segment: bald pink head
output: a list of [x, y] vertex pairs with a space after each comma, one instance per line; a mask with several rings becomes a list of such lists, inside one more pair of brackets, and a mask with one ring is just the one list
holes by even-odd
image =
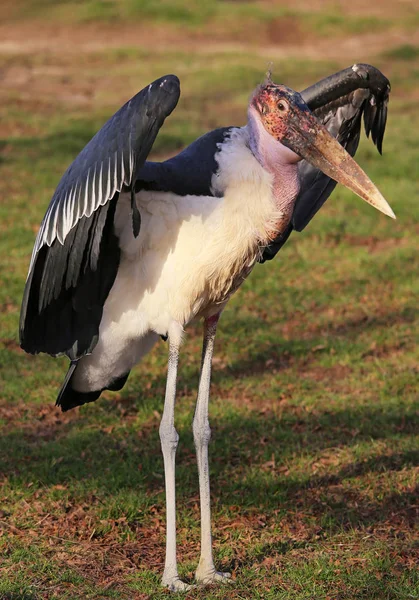
[[252, 151], [261, 163], [271, 169], [273, 160], [283, 165], [294, 163], [303, 158], [333, 179], [343, 184], [380, 211], [394, 218], [393, 212], [374, 184], [341, 145], [313, 115], [299, 93], [285, 86], [275, 84], [270, 79], [256, 89], [250, 100], [248, 113], [250, 129], [250, 143]]

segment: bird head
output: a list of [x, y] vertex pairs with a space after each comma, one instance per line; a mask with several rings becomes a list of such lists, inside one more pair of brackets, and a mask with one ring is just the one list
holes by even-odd
[[306, 104], [300, 94], [283, 85], [277, 85], [268, 77], [267, 81], [256, 89], [249, 103], [249, 116], [256, 126], [259, 147], [265, 144], [272, 148], [273, 141], [280, 145], [281, 151], [276, 154], [285, 162], [292, 163], [304, 159], [336, 181], [343, 184], [368, 203], [390, 217], [395, 218], [393, 211], [374, 184], [349, 154], [316, 118]]

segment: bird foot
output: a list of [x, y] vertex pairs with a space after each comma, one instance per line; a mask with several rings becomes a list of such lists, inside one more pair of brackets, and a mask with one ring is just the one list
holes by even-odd
[[171, 591], [176, 592], [184, 592], [188, 591], [196, 586], [192, 584], [188, 584], [184, 582], [180, 579], [178, 575], [169, 577], [163, 575], [162, 582], [162, 586], [165, 587]]
[[199, 584], [203, 585], [207, 585], [217, 583], [225, 583], [230, 584], [234, 582], [231, 578], [231, 573], [227, 572], [219, 572], [214, 569], [213, 571], [200, 572], [199, 570], [196, 572], [195, 579]]

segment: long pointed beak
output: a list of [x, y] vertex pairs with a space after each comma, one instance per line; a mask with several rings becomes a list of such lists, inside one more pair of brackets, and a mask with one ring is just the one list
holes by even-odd
[[281, 138], [281, 142], [321, 171], [336, 181], [344, 185], [372, 206], [392, 218], [396, 218], [393, 211], [378, 189], [352, 157], [314, 116], [311, 112], [295, 107], [290, 121], [287, 136]]

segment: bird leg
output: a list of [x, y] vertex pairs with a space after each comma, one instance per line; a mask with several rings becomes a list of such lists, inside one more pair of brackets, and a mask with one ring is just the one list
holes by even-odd
[[201, 524], [201, 552], [199, 564], [195, 576], [197, 581], [205, 584], [220, 581], [230, 581], [231, 573], [216, 572], [213, 560], [212, 547], [211, 524], [210, 494], [208, 449], [211, 433], [208, 417], [209, 394], [211, 373], [211, 366], [216, 330], [219, 314], [204, 320], [204, 336], [200, 378], [197, 402], [193, 423], [193, 432], [197, 456], [200, 496]]
[[179, 436], [174, 425], [174, 413], [176, 390], [176, 383], [180, 341], [180, 336], [175, 336], [174, 340], [170, 337], [167, 381], [164, 408], [159, 430], [164, 463], [166, 499], [166, 553], [165, 566], [161, 584], [173, 591], [184, 591], [192, 587], [180, 580], [177, 568], [176, 545], [176, 514], [175, 491], [175, 457]]

